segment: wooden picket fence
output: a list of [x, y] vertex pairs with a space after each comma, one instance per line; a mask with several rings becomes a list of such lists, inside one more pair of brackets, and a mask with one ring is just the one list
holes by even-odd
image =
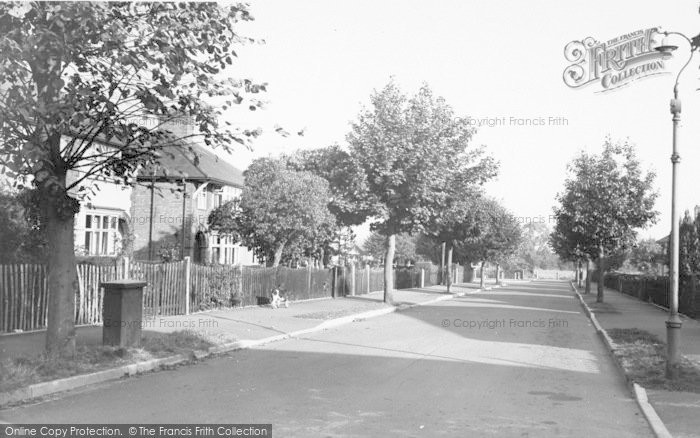
[[[283, 267], [276, 268], [196, 265], [186, 261], [159, 263], [120, 260], [112, 264], [100, 265], [81, 263], [77, 265], [78, 288], [75, 299], [75, 324], [101, 324], [104, 291], [99, 284], [124, 277], [146, 281], [143, 300], [144, 316], [156, 316], [177, 315], [220, 307], [247, 306], [266, 304], [273, 288], [280, 287], [291, 300], [295, 301], [380, 291], [384, 286], [383, 268], [364, 268], [352, 270], [348, 268], [322, 269], [306, 268], [298, 269]], [[47, 324], [48, 292], [47, 270], [44, 265], [0, 265], [0, 332], [25, 331], [45, 328]], [[437, 266], [427, 266], [423, 268], [398, 269], [395, 273], [394, 285], [397, 289], [419, 287], [422, 269], [425, 286], [437, 284], [439, 274]], [[456, 279], [461, 272], [455, 271]], [[349, 278], [354, 271], [354, 278]]]
[[186, 310], [185, 299], [185, 262], [181, 261], [165, 263], [157, 263], [136, 261], [130, 264], [129, 278], [144, 281], [148, 284], [144, 289], [143, 301], [145, 317], [158, 315], [163, 316], [184, 314]]
[[45, 326], [47, 317], [48, 297], [47, 276], [46, 267], [42, 265], [28, 264], [17, 264], [13, 265], [0, 265], [0, 319], [0, 332], [9, 332], [17, 329], [24, 330], [31, 330], [38, 327]]
[[[25, 331], [45, 328], [47, 324], [48, 292], [48, 273], [45, 265], [14, 264], [12, 265], [0, 265], [0, 332]], [[129, 263], [129, 278], [145, 280], [149, 284], [144, 290], [144, 315], [177, 315], [185, 312], [184, 296], [184, 261], [169, 263], [159, 263], [133, 262]], [[99, 265], [79, 263], [77, 267], [78, 287], [75, 298], [75, 324], [100, 324], [102, 320], [102, 310], [104, 291], [99, 285], [104, 282], [126, 277], [123, 263], [116, 263], [112, 265]]]

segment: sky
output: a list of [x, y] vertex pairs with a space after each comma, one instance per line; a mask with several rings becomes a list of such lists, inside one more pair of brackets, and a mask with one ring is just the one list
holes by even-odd
[[[602, 42], [645, 28], [657, 27], [692, 37], [700, 32], [699, 1], [678, 0], [666, 3], [655, 1], [440, 1], [375, 1], [264, 0], [249, 3], [255, 21], [240, 25], [240, 34], [265, 41], [238, 48], [238, 62], [230, 72], [234, 76], [268, 83], [264, 110], [229, 113], [227, 119], [246, 128], [262, 127], [268, 133], [276, 124], [293, 133], [303, 129], [304, 136], [265, 134], [256, 140], [252, 151], [238, 150], [224, 158], [243, 170], [254, 158], [344, 143], [347, 132], [373, 91], [384, 87], [392, 76], [407, 94], [413, 94], [424, 81], [453, 107], [458, 115], [482, 122], [473, 140], [501, 163], [499, 177], [486, 185], [486, 192], [503, 203], [520, 221], [550, 221], [556, 194], [562, 190], [567, 164], [581, 151], [600, 152], [606, 136], [635, 143], [644, 168], [656, 172], [658, 223], [640, 231], [640, 237], [661, 238], [670, 231], [672, 122], [669, 106], [676, 75], [691, 54], [688, 44], [678, 36], [671, 41], [680, 47], [664, 64], [664, 73], [639, 80], [617, 90], [601, 93], [600, 83], [573, 89], [562, 80], [564, 69], [572, 63], [566, 60], [563, 49], [569, 42], [590, 37]], [[678, 196], [680, 212], [700, 204], [700, 73], [700, 55], [696, 54], [680, 78], [679, 90], [683, 105], [678, 144], [681, 160], [678, 176]]]

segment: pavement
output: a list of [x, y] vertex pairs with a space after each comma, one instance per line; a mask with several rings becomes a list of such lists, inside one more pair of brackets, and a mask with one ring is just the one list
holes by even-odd
[[[606, 330], [617, 328], [625, 329], [635, 328], [652, 333], [662, 340], [666, 340], [666, 329], [665, 322], [668, 318], [667, 310], [608, 288], [604, 289], [604, 303], [596, 303], [596, 284], [592, 282], [590, 294], [584, 294], [581, 288], [581, 296], [591, 309], [602, 328]], [[648, 399], [667, 428], [671, 435], [677, 438], [690, 437], [700, 437], [700, 394], [687, 392], [656, 390], [646, 389]], [[690, 318], [682, 316], [683, 324], [681, 331], [681, 353], [686, 357], [694, 361], [700, 365], [700, 322]]]
[[[56, 398], [0, 410], [0, 420], [16, 423], [272, 423], [274, 436], [296, 437], [317, 436], [335, 437], [376, 436], [419, 437], [462, 436], [576, 436], [652, 437], [652, 431], [616, 366], [566, 282], [538, 281], [530, 283], [510, 281], [508, 286], [486, 291], [455, 287], [455, 292], [469, 292], [449, 300], [429, 301], [431, 297], [445, 296], [439, 288], [400, 292], [399, 301], [419, 300], [416, 294], [425, 294], [423, 304], [378, 318], [356, 319], [352, 322], [231, 353], [183, 367], [103, 383], [62, 394]], [[318, 302], [309, 303], [300, 320], [319, 315]], [[357, 297], [348, 301], [377, 304], [378, 297]], [[252, 321], [266, 326], [265, 312]]]
[[[26, 402], [104, 382], [184, 364], [229, 352], [283, 340], [288, 338], [347, 324], [357, 319], [376, 317], [414, 306], [449, 299], [475, 290], [479, 287], [474, 284], [455, 285], [450, 294], [441, 286], [394, 291], [393, 298], [395, 306], [383, 304], [383, 292], [333, 299], [321, 299], [293, 302], [291, 306], [274, 309], [270, 306], [255, 306], [231, 309], [221, 309], [187, 315], [159, 317], [135, 321], [122, 321], [128, 324], [137, 324], [143, 326], [142, 337], [146, 339], [177, 331], [190, 333], [209, 342], [208, 346], [202, 345], [197, 350], [178, 353], [124, 365], [118, 365], [83, 374], [35, 383], [6, 392], [0, 392], [0, 406]], [[0, 358], [25, 358], [44, 354], [45, 330], [30, 332], [0, 335]], [[78, 346], [102, 346], [102, 329], [100, 325], [76, 327], [76, 339]]]
[[[383, 309], [388, 309], [392, 307], [383, 303], [383, 291], [368, 294], [332, 299], [319, 299], [291, 303], [290, 307], [274, 309], [269, 306], [254, 306], [242, 308], [228, 308], [183, 315], [153, 318], [143, 321], [142, 335], [146, 337], [158, 334], [185, 330], [193, 332], [209, 340], [216, 345], [236, 341], [257, 341], [271, 337], [311, 329], [326, 321], [346, 316]], [[45, 330], [0, 335], [0, 357], [13, 357], [38, 355], [44, 352], [45, 344]], [[398, 290], [394, 291], [394, 299], [399, 308], [430, 301], [446, 295], [446, 286], [432, 286], [425, 288]], [[76, 327], [76, 344], [81, 345], [102, 345], [102, 325], [88, 326]], [[455, 285], [453, 292], [463, 292], [478, 289], [478, 283]], [[492, 281], [485, 286], [494, 286]]]

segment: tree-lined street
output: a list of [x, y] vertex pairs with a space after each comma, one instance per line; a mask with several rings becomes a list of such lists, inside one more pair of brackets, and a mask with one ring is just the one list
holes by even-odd
[[651, 437], [649, 427], [567, 283], [566, 282], [515, 282], [511, 285], [389, 315], [361, 321], [309, 335], [227, 355], [192, 366], [95, 386], [51, 401], [0, 411], [1, 420], [12, 422], [248, 423], [272, 423], [275, 436], [600, 436]]

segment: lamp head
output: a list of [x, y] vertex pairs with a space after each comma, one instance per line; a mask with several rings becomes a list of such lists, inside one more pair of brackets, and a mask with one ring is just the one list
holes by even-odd
[[669, 56], [673, 53], [672, 52], [679, 48], [678, 47], [678, 46], [671, 44], [667, 36], [662, 41], [661, 45], [658, 46], [653, 49], [657, 51], [664, 55]]

